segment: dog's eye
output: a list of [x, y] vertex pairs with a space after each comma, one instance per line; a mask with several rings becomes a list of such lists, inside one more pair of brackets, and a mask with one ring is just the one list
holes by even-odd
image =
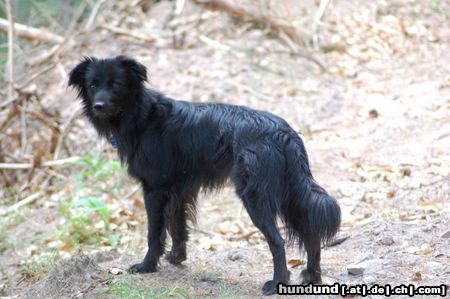
[[91, 89], [95, 89], [96, 87], [96, 85], [95, 84], [91, 84], [90, 87]]

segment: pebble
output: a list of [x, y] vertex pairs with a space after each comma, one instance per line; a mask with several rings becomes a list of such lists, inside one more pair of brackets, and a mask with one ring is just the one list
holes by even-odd
[[393, 240], [392, 236], [386, 236], [380, 239], [380, 241], [381, 244], [388, 246], [392, 245], [394, 242], [394, 238]]
[[450, 231], [448, 231], [444, 233], [441, 237], [442, 238], [446, 239], [450, 238]]
[[234, 251], [235, 252], [230, 252], [228, 255], [228, 259], [232, 261], [242, 260], [240, 259], [242, 259], [242, 255], [238, 252]]
[[364, 268], [361, 266], [355, 265], [351, 265], [347, 267], [347, 270], [348, 274], [353, 275], [362, 275], [364, 272]]
[[434, 273], [439, 273], [443, 271], [444, 269], [444, 267], [441, 263], [433, 261], [430, 261], [426, 263], [426, 268], [430, 271]]
[[347, 268], [347, 270], [348, 274], [353, 275], [362, 275], [363, 273], [370, 274], [377, 274], [384, 270], [383, 269], [382, 260], [377, 258], [372, 258], [374, 259], [367, 259], [363, 261], [356, 264], [350, 265]]
[[338, 245], [342, 243], [350, 237], [350, 234], [345, 232], [341, 232], [343, 233], [338, 233], [334, 238], [325, 245], [328, 247], [330, 247]]

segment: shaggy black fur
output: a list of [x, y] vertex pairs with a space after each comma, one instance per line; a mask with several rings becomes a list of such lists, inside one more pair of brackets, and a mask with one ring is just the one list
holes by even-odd
[[289, 277], [285, 257], [284, 242], [275, 223], [278, 215], [286, 225], [289, 239], [305, 249], [308, 257], [307, 267], [302, 273], [303, 283], [321, 283], [320, 256], [320, 243], [334, 237], [340, 223], [340, 209], [336, 200], [331, 197], [314, 180], [309, 167], [307, 155], [302, 140], [286, 121], [270, 113], [251, 109], [246, 107], [223, 104], [201, 104], [173, 100], [156, 91], [143, 87], [147, 78], [145, 66], [125, 56], [106, 59], [86, 58], [70, 72], [69, 85], [77, 88], [84, 107], [84, 113], [102, 137], [117, 139], [120, 159], [127, 165], [129, 174], [142, 183], [148, 220], [148, 251], [142, 263], [131, 266], [130, 271], [141, 273], [156, 271], [159, 258], [163, 254], [167, 229], [172, 239], [172, 248], [166, 257], [171, 263], [178, 264], [186, 259], [186, 245], [188, 234], [186, 220], [194, 216], [197, 194], [201, 188], [214, 188], [220, 186], [229, 178], [235, 185], [238, 194], [256, 227], [264, 234], [273, 256], [274, 270], [273, 280], [267, 281], [263, 287], [263, 294], [275, 293], [278, 282], [288, 283]]

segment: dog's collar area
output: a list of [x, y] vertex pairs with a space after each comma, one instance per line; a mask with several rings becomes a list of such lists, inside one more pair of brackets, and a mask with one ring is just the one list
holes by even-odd
[[111, 144], [114, 149], [117, 149], [118, 147], [118, 143], [117, 139], [113, 136], [111, 136], [110, 141]]

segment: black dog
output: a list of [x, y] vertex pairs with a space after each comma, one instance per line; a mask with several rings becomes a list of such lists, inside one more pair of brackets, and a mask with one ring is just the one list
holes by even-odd
[[122, 162], [128, 165], [128, 172], [142, 184], [148, 220], [148, 251], [142, 263], [131, 266], [130, 272], [146, 273], [156, 271], [159, 258], [163, 254], [167, 229], [174, 243], [167, 257], [170, 263], [178, 264], [185, 260], [188, 235], [186, 220], [194, 217], [197, 194], [201, 188], [214, 188], [220, 186], [229, 178], [235, 184], [236, 192], [240, 197], [255, 226], [264, 234], [273, 256], [274, 272], [273, 279], [263, 285], [263, 294], [274, 294], [278, 283], [288, 283], [289, 277], [285, 257], [284, 242], [275, 223], [278, 215], [286, 225], [288, 239], [296, 242], [300, 248], [305, 247], [308, 259], [307, 268], [302, 273], [303, 283], [321, 283], [320, 256], [321, 242], [328, 240], [334, 236], [340, 224], [340, 209], [336, 200], [331, 197], [314, 180], [309, 167], [307, 155], [302, 140], [284, 120], [267, 112], [257, 111], [246, 107], [223, 104], [200, 104], [174, 100], [144, 86], [147, 76], [145, 67], [134, 60], [123, 56], [107, 59], [86, 58], [70, 72], [69, 85], [77, 88], [84, 107], [84, 113], [102, 137], [117, 139], [119, 156]]

